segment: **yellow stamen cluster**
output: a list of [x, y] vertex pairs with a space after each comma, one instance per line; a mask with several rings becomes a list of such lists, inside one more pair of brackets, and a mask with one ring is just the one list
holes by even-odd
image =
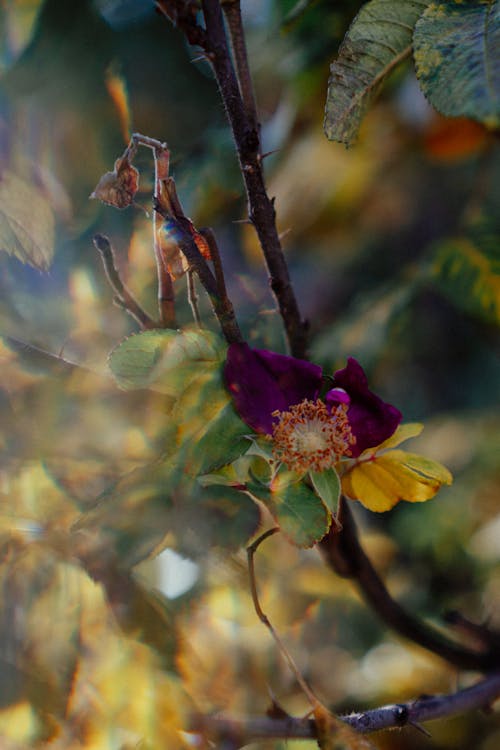
[[355, 442], [347, 417], [347, 406], [343, 404], [334, 407], [329, 411], [322, 401], [311, 401], [306, 399], [299, 404], [292, 406], [288, 412], [275, 411], [271, 416], [280, 418], [273, 430], [273, 455], [276, 460], [286, 464], [288, 468], [300, 473], [310, 470], [320, 472], [332, 467], [343, 456], [349, 456], [351, 452], [350, 448]]

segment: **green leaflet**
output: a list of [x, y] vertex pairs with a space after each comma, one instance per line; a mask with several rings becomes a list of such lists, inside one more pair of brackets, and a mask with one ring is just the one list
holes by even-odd
[[500, 126], [500, 0], [473, 0], [466, 2], [447, 0], [443, 2], [433, 2], [422, 15], [415, 27], [414, 40], [414, 55], [417, 74], [422, 90], [433, 106], [444, 115], [452, 117], [467, 116], [492, 128]]
[[352, 23], [340, 48], [338, 58], [331, 64], [324, 125], [325, 133], [329, 139], [351, 144], [357, 135], [361, 121], [377, 93], [380, 85], [386, 76], [404, 59], [410, 54], [414, 25], [431, 0], [371, 0], [361, 10]]
[[311, 547], [327, 533], [331, 522], [331, 516], [323, 503], [312, 490], [307, 487], [302, 481], [291, 481], [290, 477], [281, 476], [280, 481], [274, 481], [272, 488], [267, 487], [256, 482], [247, 483], [247, 488], [250, 493], [266, 505], [284, 533], [292, 543], [299, 547], [306, 548]]
[[208, 331], [194, 331], [150, 330], [127, 338], [112, 351], [109, 358], [109, 366], [118, 384], [125, 389], [149, 388], [176, 397], [180, 395], [194, 379], [205, 373], [214, 372], [220, 365], [222, 358], [222, 348], [218, 336]]
[[316, 492], [332, 515], [336, 513], [341, 492], [341, 486], [340, 479], [334, 468], [321, 472], [316, 472], [310, 471], [309, 476]]

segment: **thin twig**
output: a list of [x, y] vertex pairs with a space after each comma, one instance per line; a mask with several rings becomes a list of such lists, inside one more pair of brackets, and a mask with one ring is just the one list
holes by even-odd
[[132, 316], [139, 324], [142, 329], [152, 329], [159, 326], [141, 307], [127, 288], [122, 281], [118, 270], [115, 263], [115, 256], [113, 248], [108, 238], [100, 234], [96, 234], [92, 240], [96, 248], [100, 253], [107, 279], [115, 295], [115, 302]]
[[378, 616], [392, 629], [458, 667], [462, 669], [484, 671], [491, 671], [500, 668], [500, 651], [497, 638], [497, 647], [476, 651], [449, 639], [439, 631], [410, 614], [398, 603], [392, 597], [361, 546], [354, 518], [345, 498], [341, 498], [339, 505], [338, 518], [342, 526], [341, 530], [332, 527], [319, 546], [324, 558], [329, 566], [340, 576], [354, 580], [368, 603]]
[[[500, 674], [498, 671], [472, 686], [448, 695], [428, 696], [404, 703], [388, 705], [362, 712], [337, 717], [360, 733], [369, 733], [385, 729], [417, 726], [421, 722], [450, 717], [468, 711], [488, 708], [500, 695]], [[238, 741], [240, 747], [258, 739], [317, 739], [315, 719], [311, 718], [306, 719], [289, 716], [283, 717], [259, 717], [237, 718], [217, 716], [195, 715], [192, 719], [190, 731], [197, 731], [211, 738], [220, 740], [231, 738]]]
[[[158, 303], [161, 323], [162, 327], [174, 329], [177, 328], [175, 308], [175, 298], [173, 286], [173, 281], [162, 256], [158, 235], [159, 228], [158, 223], [158, 215], [156, 211], [153, 212], [153, 226], [154, 248], [158, 280]], [[154, 199], [158, 200], [161, 190], [161, 181], [168, 177], [169, 167], [169, 154], [165, 144], [159, 147], [153, 147], [154, 162], [155, 166], [154, 185]]]
[[208, 245], [212, 262], [219, 295], [224, 305], [234, 313], [234, 309], [231, 301], [228, 295], [225, 280], [222, 262], [217, 242], [213, 230], [209, 227], [203, 227], [198, 231], [205, 239]]
[[247, 549], [247, 555], [251, 594], [255, 610], [257, 615], [261, 621], [268, 629], [299, 685], [311, 704], [313, 708], [321, 705], [321, 703], [312, 691], [305, 681], [293, 658], [272, 625], [268, 617], [263, 611], [259, 601], [256, 582], [254, 560], [255, 553], [257, 549], [263, 541], [276, 533], [280, 531], [279, 527], [273, 527], [265, 532], [254, 541]]
[[197, 294], [195, 285], [194, 280], [194, 270], [190, 268], [187, 272], [187, 283], [188, 301], [193, 313], [194, 320], [199, 328], [202, 328], [202, 323], [199, 311], [198, 304], [199, 298]]

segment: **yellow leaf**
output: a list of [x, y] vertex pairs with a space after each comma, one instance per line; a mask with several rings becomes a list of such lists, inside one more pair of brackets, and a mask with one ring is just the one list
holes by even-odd
[[[416, 437], [422, 432], [424, 426], [420, 423], [408, 423], [398, 426], [398, 427], [391, 437], [377, 447], [377, 453], [378, 453], [389, 448], [393, 448], [399, 445], [403, 442], [411, 438]], [[367, 450], [371, 451], [374, 449], [369, 449]]]
[[443, 484], [451, 484], [452, 480], [450, 472], [442, 465], [425, 457], [399, 450], [393, 450], [357, 463], [342, 477], [343, 492], [350, 498], [357, 499], [367, 508], [376, 512], [382, 512], [390, 509], [401, 500], [412, 502], [423, 502], [432, 498]]

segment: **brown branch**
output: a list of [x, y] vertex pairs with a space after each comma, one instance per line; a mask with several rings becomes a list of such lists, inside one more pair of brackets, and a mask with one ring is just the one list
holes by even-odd
[[258, 129], [255, 122], [248, 118], [239, 88], [238, 81], [232, 64], [225, 32], [222, 12], [219, 0], [202, 0], [206, 29], [206, 40], [205, 51], [214, 71], [226, 111], [232, 130], [247, 195], [249, 217], [257, 232], [270, 277], [270, 285], [276, 299], [285, 326], [290, 352], [297, 357], [305, 357], [307, 346], [307, 323], [302, 320], [276, 226], [274, 203], [267, 195], [260, 156], [260, 141]]
[[159, 326], [141, 307], [127, 288], [122, 281], [115, 263], [114, 251], [112, 246], [107, 237], [98, 233], [93, 239], [94, 246], [100, 253], [107, 279], [114, 293], [114, 301], [131, 315], [139, 324], [142, 329], [148, 330]]
[[192, 234], [190, 221], [182, 216], [175, 216], [168, 212], [156, 199], [154, 205], [154, 210], [171, 224], [175, 228], [176, 240], [180, 250], [185, 257], [191, 270], [197, 273], [201, 283], [209, 297], [215, 314], [220, 323], [221, 329], [228, 343], [237, 343], [243, 340], [232, 305], [220, 297], [217, 281], [198, 247]]
[[385, 585], [362, 548], [358, 536], [356, 525], [347, 501], [341, 497], [338, 515], [342, 530], [332, 527], [319, 546], [326, 563], [340, 576], [354, 580], [363, 596], [370, 606], [387, 625], [400, 634], [443, 658], [461, 669], [476, 670], [485, 672], [500, 668], [500, 651], [499, 647], [486, 650], [473, 650], [457, 642], [452, 641], [435, 628], [417, 619], [392, 598]]
[[[500, 673], [496, 672], [472, 686], [448, 695], [427, 696], [405, 703], [388, 705], [366, 711], [337, 717], [360, 733], [368, 733], [385, 729], [413, 726], [418, 727], [419, 723], [441, 718], [445, 718], [471, 710], [486, 709], [500, 696]], [[258, 739], [317, 739], [316, 723], [313, 718], [277, 717], [261, 717], [237, 718], [214, 716], [197, 715], [192, 718], [190, 731], [199, 732], [216, 741], [221, 742], [228, 739], [240, 747]]]
[[225, 15], [229, 32], [231, 43], [231, 47], [235, 63], [240, 92], [247, 118], [251, 127], [258, 129], [258, 119], [253, 84], [248, 61], [245, 35], [242, 21], [240, 0], [222, 0], [221, 4]]

